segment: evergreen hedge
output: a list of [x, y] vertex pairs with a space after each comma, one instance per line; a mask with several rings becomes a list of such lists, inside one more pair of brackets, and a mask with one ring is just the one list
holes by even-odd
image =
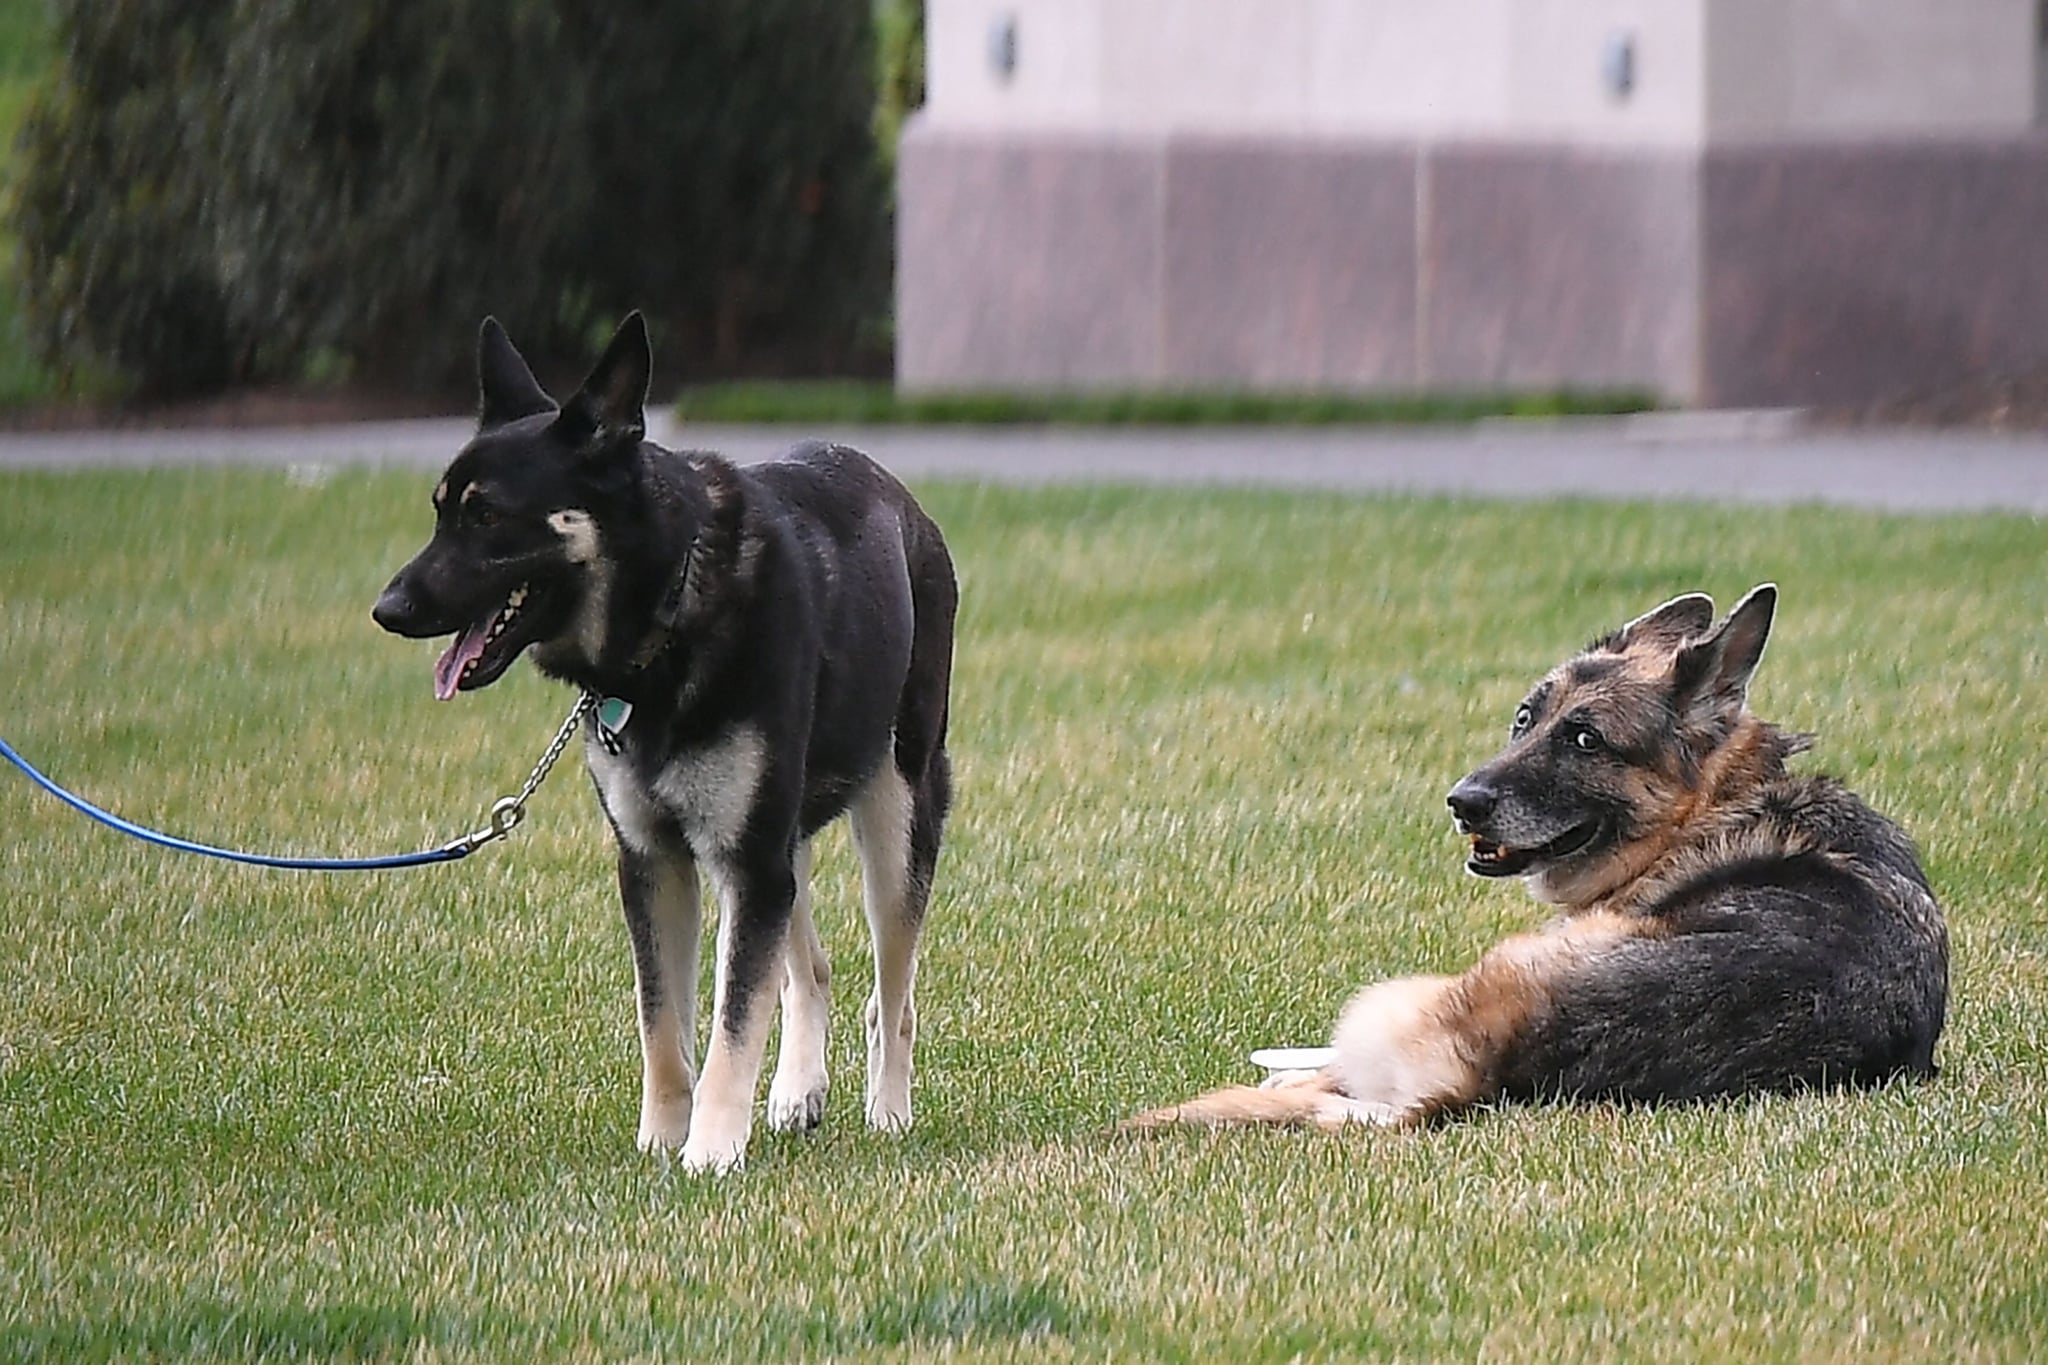
[[433, 0], [354, 0], [57, 0], [58, 71], [28, 115], [13, 209], [29, 322], [40, 349], [56, 364], [110, 366], [144, 392], [163, 396], [340, 370], [376, 384], [435, 387], [461, 377], [478, 315], [496, 312], [544, 368], [573, 369], [627, 308], [643, 308], [659, 330], [669, 377], [839, 369], [888, 300], [887, 194], [874, 143], [874, 20], [866, 5], [838, 0]]

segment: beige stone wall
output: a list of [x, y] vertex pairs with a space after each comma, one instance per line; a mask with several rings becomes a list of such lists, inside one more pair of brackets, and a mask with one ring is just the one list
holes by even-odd
[[[1097, 134], [1244, 133], [1391, 138], [1467, 138], [1663, 146], [1865, 134], [2009, 132], [2033, 125], [2044, 102], [2037, 0], [929, 0], [930, 121], [955, 128], [1079, 129]], [[1622, 38], [1632, 47], [1635, 82], [1625, 98], [1610, 90], [1604, 74], [1609, 48]], [[1015, 27], [1017, 66], [1006, 78], [991, 61], [992, 34], [1004, 22]]]
[[1789, 134], [1807, 137], [1920, 132], [1939, 135], [2014, 132], [2035, 122], [2040, 49], [2036, 0], [1709, 0], [1705, 67], [1709, 71], [1707, 122], [1715, 141], [1732, 141]]

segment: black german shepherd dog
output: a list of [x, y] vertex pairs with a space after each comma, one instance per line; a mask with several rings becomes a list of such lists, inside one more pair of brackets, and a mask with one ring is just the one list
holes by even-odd
[[[778, 1130], [815, 1128], [825, 1111], [829, 965], [808, 906], [809, 839], [829, 821], [849, 813], [875, 949], [875, 984], [866, 1009], [866, 1118], [879, 1130], [910, 1125], [916, 952], [951, 794], [946, 732], [957, 585], [943, 536], [900, 483], [860, 453], [836, 444], [804, 443], [774, 462], [742, 468], [711, 453], [669, 451], [645, 439], [644, 408], [652, 358], [639, 314], [628, 316], [579, 392], [558, 406], [494, 319], [484, 321], [479, 342], [480, 426], [434, 489], [434, 536], [383, 592], [372, 614], [383, 628], [408, 637], [456, 636], [433, 673], [438, 698], [490, 685], [527, 649], [542, 672], [605, 699], [584, 726], [588, 767], [618, 844], [618, 879], [632, 941], [643, 1061], [640, 1147], [680, 1148], [685, 1168], [723, 1172], [743, 1162], [778, 979], [784, 1022], [767, 1115]], [[719, 902], [713, 1028], [701, 1077], [694, 1068], [701, 867]]]

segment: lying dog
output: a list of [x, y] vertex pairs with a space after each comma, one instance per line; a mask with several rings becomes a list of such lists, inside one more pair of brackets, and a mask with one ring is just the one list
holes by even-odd
[[1447, 798], [1458, 829], [1472, 839], [1468, 870], [1485, 877], [1526, 877], [1533, 895], [1563, 911], [1544, 931], [1506, 939], [1461, 975], [1397, 979], [1362, 990], [1342, 1012], [1330, 1048], [1260, 1088], [1228, 1088], [1130, 1121], [1141, 1129], [1172, 1123], [1413, 1124], [1495, 1099], [1686, 1100], [1930, 1076], [1947, 1000], [1947, 938], [1943, 917], [1906, 835], [1832, 779], [1788, 774], [1785, 762], [1809, 745], [1748, 713], [1745, 693], [1770, 631], [1777, 590], [1759, 586], [1716, 626], [1709, 597], [1681, 596], [1612, 633], [1554, 670], [1518, 706], [1505, 750], [1457, 783]]
[[[456, 636], [434, 669], [438, 698], [490, 685], [526, 650], [543, 672], [605, 699], [585, 725], [588, 766], [618, 844], [618, 878], [633, 950], [643, 1064], [640, 1147], [679, 1147], [685, 1168], [724, 1171], [743, 1161], [778, 980], [784, 1021], [767, 1116], [776, 1129], [809, 1130], [825, 1110], [829, 965], [809, 909], [808, 842], [822, 826], [849, 812], [875, 948], [875, 982], [866, 1013], [868, 1123], [889, 1131], [910, 1125], [916, 953], [951, 793], [945, 741], [957, 583], [942, 534], [897, 481], [861, 454], [839, 445], [803, 444], [778, 461], [742, 468], [708, 453], [669, 451], [645, 439], [643, 412], [652, 358], [639, 314], [627, 318], [579, 393], [558, 408], [494, 319], [481, 329], [479, 429], [434, 489], [435, 534], [383, 591], [374, 619], [401, 636]], [[702, 1076], [694, 1071], [700, 867], [719, 900], [714, 1024]]]

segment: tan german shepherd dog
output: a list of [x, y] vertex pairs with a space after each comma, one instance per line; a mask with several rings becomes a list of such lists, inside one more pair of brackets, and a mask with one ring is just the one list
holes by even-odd
[[1907, 836], [1832, 778], [1789, 774], [1786, 762], [1811, 742], [1750, 715], [1745, 696], [1771, 627], [1777, 589], [1760, 585], [1717, 625], [1709, 597], [1682, 595], [1604, 637], [1545, 676], [1517, 708], [1505, 748], [1454, 786], [1447, 799], [1458, 830], [1472, 840], [1467, 869], [1481, 877], [1523, 877], [1536, 898], [1561, 912], [1544, 929], [1500, 942], [1461, 975], [1400, 978], [1363, 989], [1342, 1011], [1329, 1050], [1257, 1087], [1230, 1087], [1130, 1120], [1137, 1129], [1173, 1124], [1413, 1125], [1498, 1099], [1682, 1101], [1929, 1076], [1946, 1011], [1948, 947], [1944, 919]]

